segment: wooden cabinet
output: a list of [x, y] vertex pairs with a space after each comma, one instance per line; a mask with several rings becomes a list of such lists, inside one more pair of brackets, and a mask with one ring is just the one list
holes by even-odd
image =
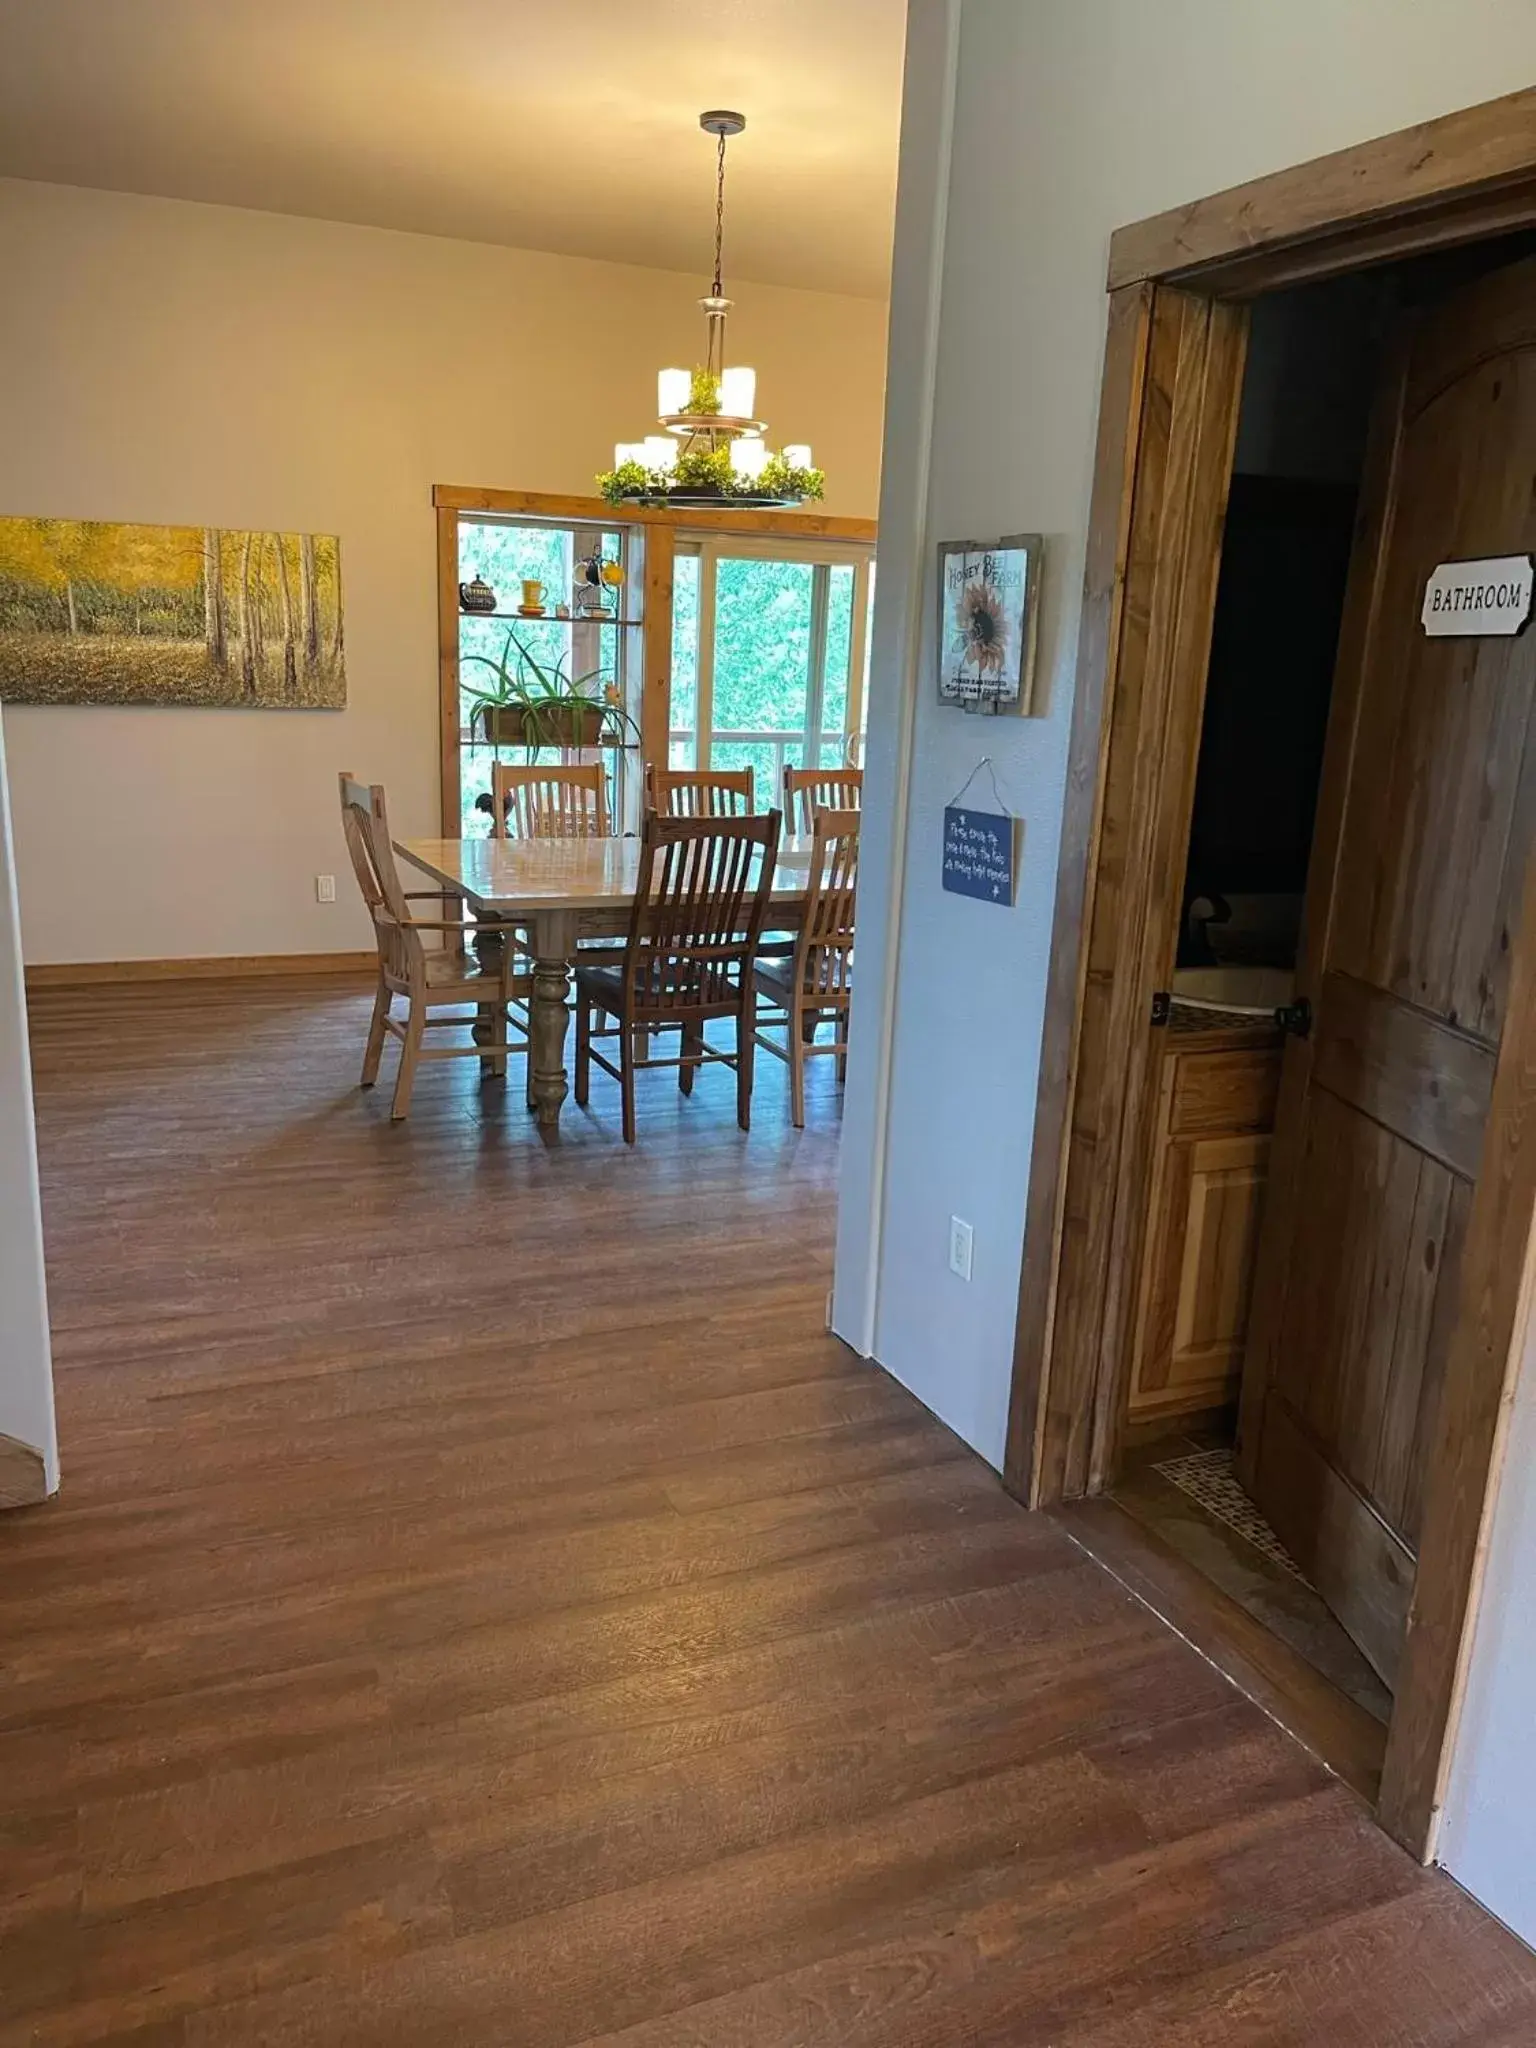
[[1218, 1408], [1235, 1398], [1241, 1371], [1281, 1057], [1274, 1033], [1220, 1031], [1170, 1029], [1162, 1059], [1157, 1128], [1130, 1394], [1131, 1421], [1146, 1422]]

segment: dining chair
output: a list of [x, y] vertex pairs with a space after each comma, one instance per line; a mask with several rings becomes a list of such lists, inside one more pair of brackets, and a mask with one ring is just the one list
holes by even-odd
[[646, 791], [649, 808], [667, 816], [691, 818], [752, 815], [755, 811], [754, 771], [750, 766], [740, 770], [676, 770], [648, 764], [646, 771]]
[[[607, 771], [601, 763], [565, 765], [550, 767], [494, 764], [492, 771], [492, 836], [517, 839], [606, 838], [613, 836], [607, 801]], [[607, 942], [581, 939], [577, 944], [583, 957], [600, 964], [617, 964], [621, 949]], [[516, 968], [519, 976], [531, 976], [532, 963], [527, 954], [527, 932], [510, 926], [521, 954]]]
[[[704, 1063], [725, 1063], [736, 1071], [738, 1124], [749, 1129], [754, 1057], [755, 998], [753, 968], [775, 877], [782, 818], [778, 811], [738, 818], [670, 818], [648, 809], [643, 824], [634, 905], [622, 962], [617, 968], [577, 962], [575, 973], [577, 1023], [574, 1094], [578, 1106], [587, 1104], [592, 1061], [621, 1082], [624, 1142], [635, 1143], [635, 1074], [641, 1067], [677, 1067], [680, 1092], [691, 1095], [696, 1069]], [[647, 1050], [657, 1030], [674, 1025], [680, 1029], [679, 1057], [653, 1058]], [[728, 1017], [737, 1023], [733, 1050], [710, 1046], [704, 1036], [705, 1023]], [[619, 1038], [619, 1063], [615, 1065], [595, 1049], [595, 1039]], [[598, 1016], [617, 1019], [613, 1029], [594, 1028]]]
[[[861, 814], [856, 808], [818, 810], [814, 817], [805, 914], [791, 959], [759, 958], [754, 966], [754, 987], [767, 1006], [756, 1018], [756, 1043], [790, 1066], [792, 1123], [802, 1129], [805, 1118], [805, 1069], [807, 1058], [831, 1054], [837, 1057], [839, 1082], [845, 1081], [855, 928], [855, 901]], [[833, 1022], [833, 1038], [827, 1043], [816, 1043], [816, 1026], [829, 1016]], [[783, 1043], [768, 1036], [763, 1026], [783, 1030]]]
[[520, 838], [605, 838], [610, 836], [605, 767], [600, 763], [550, 767], [496, 764], [492, 768], [492, 836]]
[[[532, 981], [516, 973], [514, 948], [504, 945], [484, 967], [465, 951], [463, 918], [415, 916], [409, 905], [425, 895], [442, 900], [443, 890], [405, 892], [396, 867], [383, 786], [362, 784], [343, 771], [338, 780], [344, 831], [355, 874], [372, 919], [378, 956], [378, 979], [360, 1083], [371, 1088], [377, 1080], [386, 1034], [400, 1039], [401, 1053], [391, 1110], [392, 1121], [407, 1117], [419, 1061], [473, 1056], [487, 1061], [494, 1073], [504, 1077], [514, 1025], [511, 1003], [528, 1001]], [[427, 1026], [482, 1024], [489, 1019], [497, 1034], [491, 1045], [425, 1046]], [[474, 1015], [432, 1016], [433, 1008], [476, 1006]], [[397, 995], [406, 1000], [406, 1017], [396, 1019], [392, 1009]], [[441, 945], [428, 949], [422, 934], [442, 934]], [[526, 1032], [517, 1031], [526, 1052]]]
[[[690, 817], [748, 815], [755, 811], [755, 773], [751, 766], [738, 770], [684, 770], [658, 769], [648, 764], [646, 772], [646, 793], [648, 806], [666, 815]], [[760, 951], [773, 955], [789, 953], [793, 944], [788, 934], [777, 934], [760, 943]]]
[[796, 835], [811, 835], [817, 809], [858, 810], [862, 803], [863, 770], [855, 767], [821, 767], [801, 768], [786, 764], [784, 771], [784, 810], [789, 830]]

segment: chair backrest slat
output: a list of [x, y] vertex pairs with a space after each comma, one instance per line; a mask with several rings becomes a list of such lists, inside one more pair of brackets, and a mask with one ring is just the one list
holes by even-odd
[[549, 767], [494, 764], [492, 772], [493, 836], [520, 838], [604, 838], [610, 836], [605, 769], [600, 762]]
[[862, 804], [863, 769], [824, 767], [802, 768], [786, 765], [784, 772], [784, 808], [790, 831], [798, 835], [812, 833], [817, 810], [858, 810]]
[[750, 766], [740, 770], [677, 770], [651, 765], [646, 768], [646, 788], [650, 807], [665, 816], [693, 818], [743, 816], [755, 813], [754, 771]]
[[632, 1015], [709, 1009], [730, 1004], [749, 977], [772, 892], [782, 821], [779, 811], [738, 818], [670, 818], [650, 810], [644, 820], [637, 889], [626, 956], [626, 999]]
[[819, 809], [814, 816], [806, 912], [797, 941], [795, 969], [796, 985], [830, 1004], [845, 1005], [851, 989], [855, 926], [855, 911], [861, 814], [858, 809]]

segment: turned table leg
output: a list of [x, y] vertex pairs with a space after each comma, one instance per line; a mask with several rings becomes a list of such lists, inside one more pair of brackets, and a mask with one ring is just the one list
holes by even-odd
[[571, 979], [569, 960], [574, 948], [574, 934], [567, 919], [551, 917], [539, 919], [533, 934], [535, 952], [529, 1017], [531, 1096], [541, 1128], [557, 1130], [562, 1106], [568, 1094], [568, 1077], [563, 1058], [569, 1018], [567, 1000]]
[[[505, 948], [511, 941], [510, 935], [498, 922], [477, 920], [468, 933], [468, 943], [475, 955], [481, 974], [494, 982], [500, 975]], [[486, 1048], [503, 1045], [506, 1027], [495, 1005], [483, 1003], [477, 1006], [476, 1020], [471, 1031], [473, 1042]], [[479, 1062], [482, 1076], [505, 1071], [505, 1057], [498, 1059], [488, 1054]]]

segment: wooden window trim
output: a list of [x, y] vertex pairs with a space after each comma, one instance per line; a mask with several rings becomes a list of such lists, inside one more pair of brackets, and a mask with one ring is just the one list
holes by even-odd
[[878, 533], [876, 520], [802, 511], [712, 509], [704, 516], [699, 508], [615, 506], [598, 496], [556, 494], [437, 484], [433, 490], [433, 505], [440, 510], [521, 514], [551, 520], [598, 522], [611, 526], [634, 525], [667, 527], [675, 532], [777, 535], [805, 540], [819, 538], [873, 543]]
[[[1231, 376], [1211, 358], [1197, 377], [1188, 356], [1190, 299], [1217, 304], [1536, 224], [1536, 87], [1306, 163], [1119, 230], [1110, 243], [1108, 328], [1088, 533], [1082, 619], [1023, 1249], [1005, 1478], [1019, 1498], [1040, 1506], [1100, 1490], [1112, 1473], [1123, 1303], [1134, 1225], [1119, 1197], [1138, 1156], [1147, 1092], [1130, 1051], [1165, 906], [1158, 890], [1120, 887], [1115, 863], [1129, 847], [1166, 848], [1188, 823], [1188, 761], [1198, 741], [1209, 635], [1201, 541], [1230, 474]], [[1464, 1678], [1500, 1442], [1530, 1305], [1536, 1167], [1536, 875], [1516, 938], [1509, 1015], [1497, 1066], [1486, 1156], [1468, 1229], [1462, 1292], [1431, 1472], [1417, 1583], [1377, 1809], [1381, 1823], [1417, 1856], [1432, 1855]]]

